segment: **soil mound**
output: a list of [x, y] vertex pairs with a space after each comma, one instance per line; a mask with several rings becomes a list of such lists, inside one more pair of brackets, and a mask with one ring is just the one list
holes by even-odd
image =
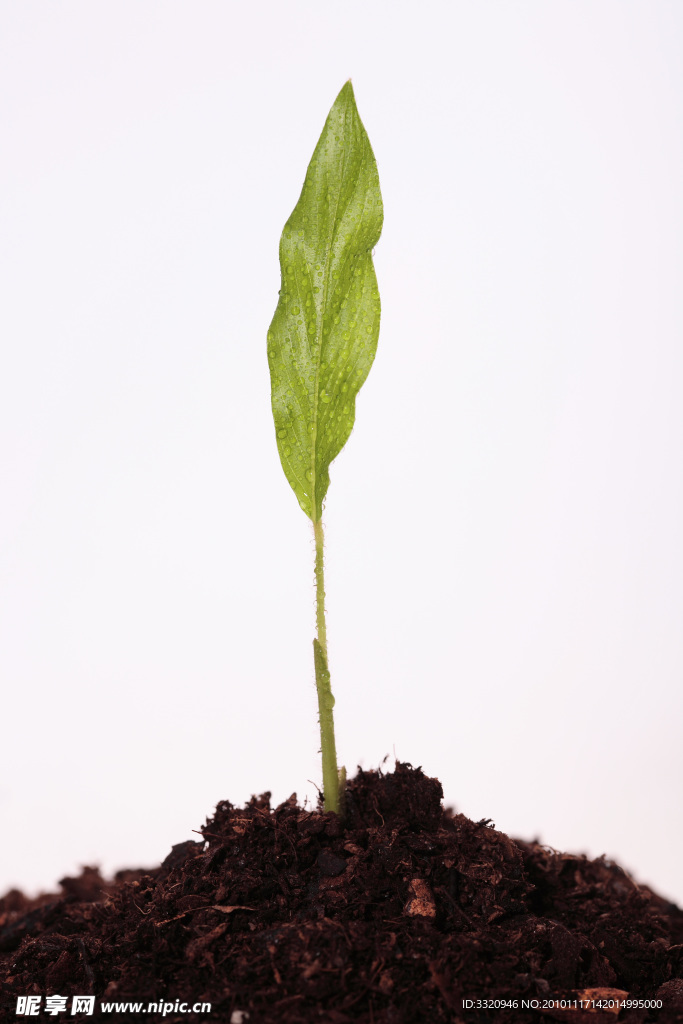
[[[632, 1024], [683, 1022], [683, 912], [632, 880], [614, 863], [561, 853], [507, 837], [486, 821], [475, 822], [442, 808], [442, 785], [404, 763], [391, 773], [361, 771], [348, 784], [345, 818], [300, 809], [294, 795], [273, 810], [268, 793], [252, 798], [244, 809], [223, 801], [202, 830], [204, 841], [180, 843], [156, 870], [121, 872], [109, 883], [88, 867], [79, 878], [62, 880], [62, 894], [29, 900], [15, 890], [0, 900], [0, 980], [3, 1020], [16, 1020], [17, 997], [40, 995], [40, 1019], [155, 1021], [211, 1021], [226, 1024], [439, 1024], [447, 1022], [578, 1022]], [[94, 1014], [71, 1013], [72, 995], [95, 995]], [[68, 1009], [58, 1015], [45, 1015], [46, 996], [69, 996]], [[142, 1003], [138, 1011], [106, 1012], [102, 1002]], [[181, 1003], [211, 1003], [211, 1012], [182, 1012]], [[166, 1009], [150, 1010], [148, 1005], [164, 1001]]]

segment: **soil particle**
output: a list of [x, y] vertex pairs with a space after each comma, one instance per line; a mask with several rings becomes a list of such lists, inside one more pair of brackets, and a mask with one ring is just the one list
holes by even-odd
[[[486, 820], [477, 823], [443, 808], [441, 784], [404, 763], [391, 773], [361, 771], [348, 783], [345, 818], [298, 808], [295, 795], [272, 810], [267, 792], [239, 809], [224, 800], [202, 830], [203, 841], [178, 843], [158, 869], [124, 871], [108, 882], [93, 867], [61, 882], [61, 894], [31, 900], [14, 890], [0, 900], [0, 1020], [15, 1020], [17, 996], [88, 995], [119, 1001], [212, 1003], [211, 1014], [128, 1012], [125, 1021], [212, 1021], [221, 1024], [441, 1024], [569, 1021], [573, 1024], [683, 1024], [683, 912], [645, 887], [636, 885], [617, 865], [510, 839]], [[625, 1001], [661, 1000], [661, 1008], [622, 1006]], [[79, 1012], [68, 1020], [93, 1020]]]

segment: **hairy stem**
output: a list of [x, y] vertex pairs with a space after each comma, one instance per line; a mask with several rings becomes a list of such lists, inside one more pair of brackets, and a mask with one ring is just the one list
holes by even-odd
[[317, 637], [313, 642], [316, 685], [318, 697], [323, 777], [324, 810], [340, 813], [340, 790], [337, 763], [333, 713], [334, 699], [331, 689], [327, 657], [327, 644], [325, 610], [324, 565], [324, 537], [322, 519], [313, 522], [315, 542], [316, 615]]

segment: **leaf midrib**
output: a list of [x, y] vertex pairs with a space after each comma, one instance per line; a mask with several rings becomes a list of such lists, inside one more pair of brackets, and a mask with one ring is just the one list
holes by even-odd
[[[317, 514], [316, 488], [317, 482], [316, 459], [319, 404], [320, 366], [322, 360], [323, 342], [323, 328], [325, 312], [327, 308], [327, 297], [330, 275], [333, 245], [338, 233], [339, 225], [338, 216], [341, 193], [341, 186], [338, 192], [333, 221], [333, 231], [330, 239], [323, 277], [323, 297], [321, 307], [321, 313], [316, 334], [317, 350], [315, 369], [315, 377], [313, 411], [313, 430], [311, 436], [311, 470], [312, 474], [311, 487], [311, 518], [315, 523]], [[346, 146], [342, 152], [342, 159], [341, 182], [343, 182], [347, 163]], [[363, 163], [364, 153], [359, 164], [359, 177]], [[344, 117], [344, 128], [346, 128], [348, 118], [345, 112]], [[310, 281], [310, 269], [307, 262], [308, 271]], [[352, 200], [350, 196], [347, 205]]]

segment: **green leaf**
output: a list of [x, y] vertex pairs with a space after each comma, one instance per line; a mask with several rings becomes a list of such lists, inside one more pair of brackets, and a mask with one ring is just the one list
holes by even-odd
[[355, 421], [355, 398], [367, 376], [375, 355], [379, 331], [380, 301], [371, 253], [382, 228], [383, 209], [375, 158], [357, 110], [350, 80], [345, 84], [332, 107], [310, 163], [298, 203], [285, 226], [280, 243], [281, 295], [267, 336], [273, 411], [278, 449], [284, 472], [304, 512], [315, 522], [321, 518], [322, 506], [329, 484], [329, 465], [345, 445]]

